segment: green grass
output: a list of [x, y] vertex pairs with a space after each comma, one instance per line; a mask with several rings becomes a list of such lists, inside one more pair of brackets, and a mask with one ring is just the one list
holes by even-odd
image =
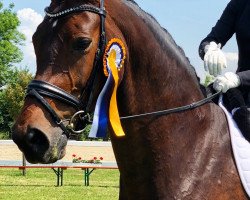
[[73, 199], [82, 200], [117, 200], [119, 191], [119, 170], [113, 170], [103, 169], [95, 170], [90, 176], [90, 186], [86, 187], [83, 183], [84, 180], [83, 173], [80, 169], [69, 169], [64, 171], [64, 185], [61, 187], [56, 187], [56, 176], [51, 169], [27, 169], [27, 176], [22, 176], [21, 172], [17, 169], [0, 169], [0, 200], [69, 200], [75, 200]]

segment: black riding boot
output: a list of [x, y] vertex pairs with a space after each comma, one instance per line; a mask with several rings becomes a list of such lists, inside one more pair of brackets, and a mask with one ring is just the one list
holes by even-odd
[[240, 107], [238, 110], [237, 109], [233, 115], [233, 118], [237, 124], [239, 129], [240, 129], [244, 137], [250, 142], [250, 111], [245, 105], [244, 107]]
[[[233, 114], [233, 118], [238, 126], [244, 137], [250, 142], [250, 111], [247, 107], [242, 93], [238, 88], [234, 88], [229, 90], [224, 94], [224, 103], [227, 109]], [[231, 112], [235, 109], [236, 109], [235, 113], [233, 113]]]
[[242, 93], [239, 89], [235, 88], [231, 89], [229, 89], [224, 95], [224, 96], [223, 100], [226, 107], [230, 112], [234, 109], [237, 108], [241, 107], [245, 107], [246, 106], [244, 98]]

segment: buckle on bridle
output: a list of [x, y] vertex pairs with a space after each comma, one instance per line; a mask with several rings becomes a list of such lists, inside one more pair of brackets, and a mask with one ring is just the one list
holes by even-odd
[[75, 113], [71, 118], [68, 125], [67, 124], [67, 129], [71, 131], [71, 132], [75, 134], [79, 134], [83, 132], [86, 127], [85, 125], [84, 128], [80, 130], [75, 130], [75, 124], [80, 118], [80, 121], [84, 123], [85, 124], [90, 124], [92, 123], [90, 114], [89, 113], [85, 113], [85, 111], [79, 111]]

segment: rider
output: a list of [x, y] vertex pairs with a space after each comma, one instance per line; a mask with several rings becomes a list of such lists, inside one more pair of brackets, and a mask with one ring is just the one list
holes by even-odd
[[[216, 91], [222, 91], [224, 94], [224, 103], [228, 110], [232, 113], [233, 117], [242, 133], [249, 142], [250, 140], [250, 109], [246, 107], [250, 105], [250, 0], [231, 0], [228, 4], [219, 20], [205, 39], [202, 40], [199, 49], [199, 55], [204, 61], [205, 70], [216, 77], [213, 86]], [[223, 76], [218, 76], [223, 68], [226, 68], [226, 59], [224, 54], [221, 49], [231, 37], [235, 32], [239, 51], [239, 56], [238, 67], [236, 73], [230, 72], [225, 73]]]

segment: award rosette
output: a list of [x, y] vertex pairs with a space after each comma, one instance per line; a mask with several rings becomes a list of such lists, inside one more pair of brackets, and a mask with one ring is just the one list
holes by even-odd
[[123, 43], [120, 39], [114, 38], [108, 44], [106, 48], [103, 60], [104, 66], [104, 73], [107, 77], [107, 80], [103, 88], [98, 97], [94, 113], [94, 117], [92, 126], [90, 132], [89, 137], [106, 137], [107, 132], [109, 122], [116, 136], [120, 137], [125, 135], [125, 134], [121, 125], [119, 113], [117, 105], [117, 91], [119, 84], [119, 74], [120, 70], [123, 66], [126, 56], [125, 47]]

